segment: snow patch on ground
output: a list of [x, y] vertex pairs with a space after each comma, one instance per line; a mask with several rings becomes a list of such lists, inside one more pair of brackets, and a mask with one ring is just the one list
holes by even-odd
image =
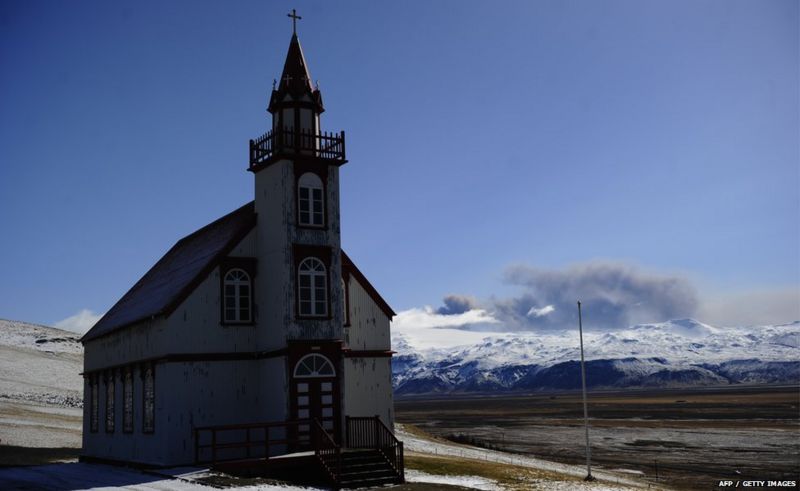
[[485, 491], [501, 491], [505, 489], [498, 485], [496, 481], [476, 476], [458, 476], [429, 474], [424, 472], [412, 470], [408, 470], [405, 474], [406, 480], [409, 482], [444, 484], [460, 486]]
[[[407, 432], [402, 424], [395, 424], [395, 431], [397, 438], [403, 441], [405, 451], [442, 456], [459, 457], [513, 465], [522, 467], [553, 472], [575, 477], [582, 478], [586, 475], [585, 467], [552, 462], [540, 459], [464, 445], [457, 445], [420, 437]], [[641, 488], [646, 486], [642, 483], [630, 477], [604, 471], [597, 471], [593, 470], [593, 475], [604, 482], [600, 483], [585, 483], [586, 489], [621, 489], [617, 487], [608, 487], [609, 483], [614, 483], [624, 488], [631, 487]], [[551, 481], [537, 481], [537, 487], [544, 489], [572, 489], [585, 487], [581, 481], [564, 481], [565, 487], [548, 488], [541, 483], [551, 483]], [[552, 481], [555, 486], [561, 481]]]
[[[0, 468], [0, 489], [16, 489], [81, 490], [112, 490], [151, 491], [207, 491], [213, 488], [192, 481], [210, 475], [207, 469], [192, 469], [182, 468], [173, 476], [142, 472], [128, 468], [96, 464], [70, 463], [28, 467]], [[255, 491], [319, 491], [324, 488], [315, 488], [275, 484], [260, 485], [235, 488], [240, 490]]]

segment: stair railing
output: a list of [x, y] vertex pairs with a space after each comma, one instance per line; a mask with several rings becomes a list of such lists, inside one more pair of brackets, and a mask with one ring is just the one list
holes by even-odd
[[207, 464], [214, 466], [220, 463], [231, 461], [257, 459], [269, 460], [270, 456], [285, 453], [290, 449], [299, 450], [308, 449], [312, 443], [308, 435], [302, 436], [299, 428], [310, 424], [311, 420], [295, 420], [293, 421], [252, 423], [199, 427], [193, 428], [193, 435], [195, 456], [194, 460], [196, 465]]
[[378, 450], [400, 479], [404, 483], [404, 453], [403, 442], [399, 440], [377, 414], [373, 417], [346, 417], [346, 427], [347, 445], [351, 448], [368, 448]]
[[313, 420], [314, 436], [314, 450], [315, 456], [334, 485], [338, 487], [341, 482], [342, 468], [342, 452], [341, 448], [324, 428], [317, 418]]

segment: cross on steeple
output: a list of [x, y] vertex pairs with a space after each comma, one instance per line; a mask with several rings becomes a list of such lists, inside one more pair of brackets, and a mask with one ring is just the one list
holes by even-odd
[[296, 34], [296, 21], [302, 19], [302, 17], [297, 15], [296, 14], [296, 10], [292, 8], [292, 12], [286, 15], [291, 18], [292, 18], [293, 26], [293, 34]]

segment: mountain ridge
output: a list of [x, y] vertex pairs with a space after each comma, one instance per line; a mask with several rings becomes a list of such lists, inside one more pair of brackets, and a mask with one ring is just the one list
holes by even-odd
[[[588, 332], [583, 335], [586, 356], [587, 386], [596, 389], [683, 387], [740, 384], [800, 383], [800, 321], [777, 325], [719, 328], [691, 319], [677, 319], [660, 323], [640, 324], [610, 332]], [[393, 381], [397, 395], [436, 393], [568, 390], [580, 388], [580, 376], [578, 332], [562, 332], [489, 334], [480, 343], [444, 349], [434, 348], [416, 350], [411, 339], [402, 334], [393, 336], [393, 345], [397, 353], [393, 360]]]

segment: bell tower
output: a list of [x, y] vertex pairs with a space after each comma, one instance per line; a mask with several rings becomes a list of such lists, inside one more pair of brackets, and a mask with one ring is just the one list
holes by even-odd
[[[257, 234], [258, 282], [255, 293], [258, 303], [258, 343], [261, 349], [279, 349], [299, 343], [322, 345], [333, 343], [340, 345], [343, 338], [343, 324], [339, 203], [339, 167], [345, 163], [345, 132], [331, 133], [321, 131], [320, 116], [324, 109], [320, 90], [313, 85], [296, 29], [292, 35], [280, 79], [274, 82], [267, 110], [271, 117], [270, 129], [263, 135], [250, 141], [249, 169], [255, 175], [255, 208], [257, 215]], [[292, 12], [293, 24], [299, 18]]]

